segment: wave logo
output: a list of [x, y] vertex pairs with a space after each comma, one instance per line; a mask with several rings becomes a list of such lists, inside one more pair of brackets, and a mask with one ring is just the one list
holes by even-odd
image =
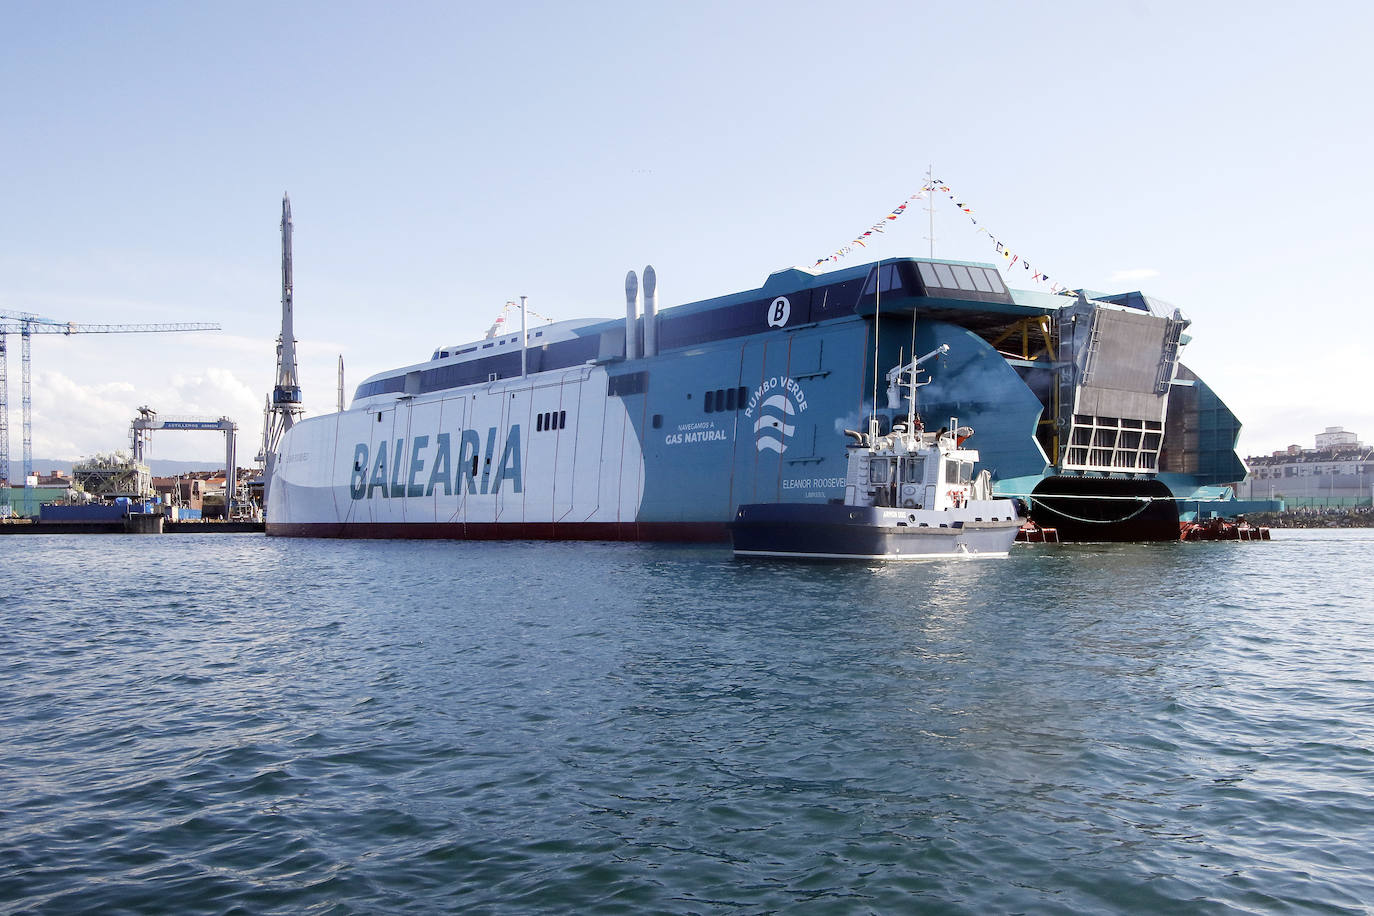
[[807, 409], [806, 395], [795, 380], [785, 377], [775, 377], [766, 381], [753, 392], [745, 412], [747, 417], [754, 418], [754, 430], [757, 451], [771, 450], [780, 454], [786, 450], [788, 440], [794, 436], [796, 428], [793, 422], [797, 415]]

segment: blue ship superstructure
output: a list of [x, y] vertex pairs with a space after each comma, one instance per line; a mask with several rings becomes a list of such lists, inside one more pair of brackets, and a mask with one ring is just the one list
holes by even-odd
[[1021, 497], [1037, 522], [1058, 527], [1064, 540], [1177, 539], [1177, 498], [1197, 498], [1245, 475], [1234, 448], [1239, 426], [1224, 405], [1178, 361], [1188, 323], [1181, 314], [1137, 293], [1069, 297], [1010, 290], [991, 264], [903, 257], [820, 274], [796, 267], [774, 273], [757, 289], [616, 320], [567, 321], [530, 330], [523, 354], [518, 333], [438, 349], [427, 362], [376, 375], [359, 386], [350, 410], [303, 421], [284, 438], [278, 463], [283, 474], [268, 507], [268, 534], [352, 536], [507, 537], [723, 540], [738, 505], [765, 502], [831, 502], [844, 496], [846, 430], [866, 429], [874, 415], [884, 430], [907, 410], [902, 394], [885, 389], [887, 370], [947, 343], [950, 355], [930, 367], [930, 384], [921, 389], [919, 412], [931, 430], [953, 416], [974, 428], [982, 466], [993, 474], [997, 495]]

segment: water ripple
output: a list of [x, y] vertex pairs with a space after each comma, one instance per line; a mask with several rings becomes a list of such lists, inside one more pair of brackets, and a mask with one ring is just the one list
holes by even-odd
[[4, 546], [27, 577], [0, 585], [8, 622], [0, 637], [0, 905], [4, 912], [864, 912], [1365, 912], [1374, 899], [1374, 679], [1367, 600], [1372, 539], [1363, 532], [1288, 532], [1269, 545], [1078, 545], [1019, 551], [1003, 563], [846, 566], [734, 561], [721, 549], [632, 545], [341, 543], [195, 535], [155, 538], [8, 537]]

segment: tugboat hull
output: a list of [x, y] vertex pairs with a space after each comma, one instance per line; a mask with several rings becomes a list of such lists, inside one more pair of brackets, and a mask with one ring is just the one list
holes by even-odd
[[730, 527], [735, 555], [808, 559], [865, 559], [909, 560], [948, 557], [1006, 557], [1022, 521], [1002, 508], [986, 502], [986, 512], [977, 502], [958, 513], [827, 504], [747, 504], [740, 507]]

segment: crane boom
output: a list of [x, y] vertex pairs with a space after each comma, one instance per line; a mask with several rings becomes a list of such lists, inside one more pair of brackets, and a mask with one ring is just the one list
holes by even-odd
[[17, 319], [12, 315], [0, 314], [0, 333], [19, 333], [27, 325], [30, 334], [57, 334], [64, 335], [94, 333], [146, 333], [215, 330], [222, 330], [218, 323], [116, 324], [80, 324], [72, 322], [53, 322], [28, 319]]

